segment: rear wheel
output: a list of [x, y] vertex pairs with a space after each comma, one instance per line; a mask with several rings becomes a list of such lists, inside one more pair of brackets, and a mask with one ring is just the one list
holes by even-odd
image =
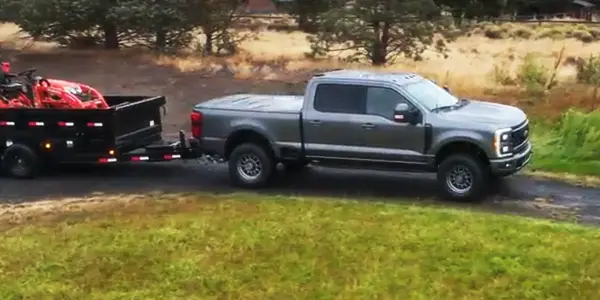
[[228, 165], [230, 177], [234, 185], [246, 188], [260, 188], [269, 184], [276, 170], [276, 163], [271, 152], [263, 146], [251, 143], [238, 145], [232, 152], [228, 161]]
[[455, 154], [450, 156], [443, 160], [438, 169], [437, 179], [440, 186], [445, 197], [453, 200], [464, 201], [476, 201], [481, 200], [488, 186], [487, 170], [484, 164], [475, 157], [465, 154]]
[[39, 160], [38, 156], [30, 147], [20, 144], [13, 144], [4, 151], [2, 162], [2, 168], [5, 173], [17, 178], [31, 178], [35, 176], [39, 169]]

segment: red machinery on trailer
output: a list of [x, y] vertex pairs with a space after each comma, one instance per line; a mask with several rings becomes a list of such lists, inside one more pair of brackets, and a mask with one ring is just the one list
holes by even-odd
[[10, 72], [10, 64], [6, 62], [1, 62], [2, 76], [0, 80], [0, 108], [47, 108], [70, 109], [108, 109], [109, 107], [103, 95], [97, 90], [84, 84], [64, 80], [52, 79], [47, 79], [40, 76], [34, 76], [36, 69], [29, 69], [16, 74]]

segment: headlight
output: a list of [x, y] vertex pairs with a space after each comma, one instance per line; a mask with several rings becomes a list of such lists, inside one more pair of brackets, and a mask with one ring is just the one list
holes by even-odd
[[512, 150], [513, 152], [512, 145], [511, 136], [512, 128], [504, 128], [495, 131], [493, 145], [494, 148], [498, 157], [503, 157], [512, 155]]

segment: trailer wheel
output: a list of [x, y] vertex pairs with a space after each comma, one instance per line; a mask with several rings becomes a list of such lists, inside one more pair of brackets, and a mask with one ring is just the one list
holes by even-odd
[[12, 176], [18, 178], [31, 178], [35, 176], [39, 168], [39, 159], [35, 152], [28, 146], [20, 144], [13, 144], [4, 151], [2, 162], [3, 171]]
[[450, 156], [443, 160], [439, 166], [437, 176], [437, 180], [445, 197], [452, 200], [465, 201], [476, 201], [481, 200], [488, 186], [487, 169], [476, 157], [466, 154], [456, 154]]
[[230, 177], [234, 185], [245, 188], [254, 189], [266, 186], [271, 180], [276, 170], [276, 162], [271, 153], [263, 146], [251, 143], [246, 143], [238, 146], [232, 151], [228, 161], [228, 165]]

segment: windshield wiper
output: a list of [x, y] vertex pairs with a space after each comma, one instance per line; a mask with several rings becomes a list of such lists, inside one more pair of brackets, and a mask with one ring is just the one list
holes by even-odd
[[443, 110], [452, 110], [460, 108], [465, 106], [470, 103], [468, 99], [462, 99], [460, 100], [454, 104], [450, 105], [439, 106], [433, 109], [432, 112], [437, 112]]
[[436, 108], [432, 109], [432, 112], [437, 112], [443, 110], [451, 110], [457, 108], [456, 104], [452, 104], [454, 105], [447, 105], [435, 107]]

